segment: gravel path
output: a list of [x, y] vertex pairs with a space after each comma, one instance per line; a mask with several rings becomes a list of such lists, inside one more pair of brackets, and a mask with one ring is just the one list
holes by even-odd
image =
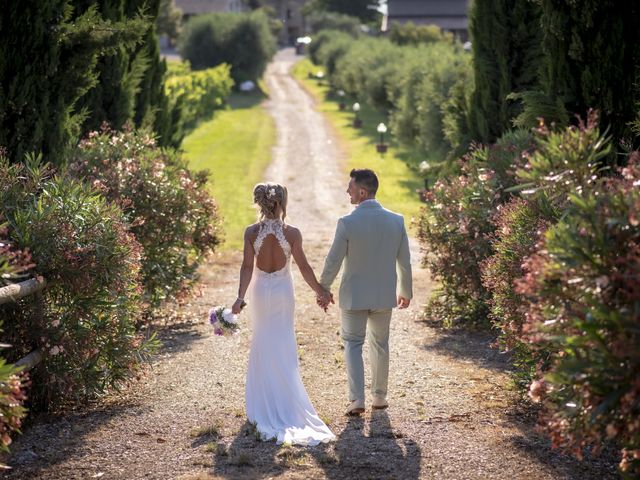
[[[253, 478], [406, 479], [429, 478], [458, 479], [595, 479], [616, 478], [612, 466], [601, 460], [583, 464], [550, 450], [548, 443], [534, 432], [532, 413], [518, 408], [513, 394], [508, 389], [507, 361], [489, 346], [492, 339], [483, 334], [438, 331], [420, 320], [420, 313], [431, 288], [428, 273], [419, 267], [419, 255], [413, 242], [416, 296], [410, 309], [394, 313], [391, 335], [390, 409], [380, 412], [367, 411], [361, 419], [349, 419], [342, 414], [346, 403], [346, 379], [342, 348], [338, 337], [339, 317], [335, 307], [326, 315], [315, 306], [314, 297], [296, 270], [297, 332], [302, 377], [317, 410], [338, 436], [337, 443], [310, 448], [278, 447], [274, 443], [257, 441], [244, 417], [244, 382], [251, 331], [247, 327], [235, 338], [214, 338], [204, 320], [209, 306], [234, 300], [240, 257], [238, 252], [219, 254], [202, 269], [202, 294], [169, 312], [160, 331], [165, 346], [144, 378], [93, 407], [58, 417], [42, 416], [16, 441], [10, 462], [15, 469], [4, 477], [14, 479], [172, 479]], [[302, 228], [309, 262], [319, 271], [333, 235], [336, 219], [350, 209], [345, 191], [347, 179], [331, 129], [314, 109], [312, 100], [287, 73], [295, 58], [291, 51], [280, 52], [266, 73], [270, 97], [267, 107], [276, 120], [279, 135], [273, 163], [265, 177], [285, 183], [290, 189], [289, 222]]]

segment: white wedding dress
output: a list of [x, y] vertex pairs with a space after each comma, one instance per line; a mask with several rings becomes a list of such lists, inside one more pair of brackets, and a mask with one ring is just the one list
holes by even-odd
[[246, 382], [246, 411], [248, 420], [254, 424], [263, 440], [275, 439], [278, 444], [314, 445], [334, 440], [335, 436], [319, 417], [311, 403], [300, 376], [294, 325], [294, 291], [291, 273], [291, 248], [284, 235], [283, 224], [280, 220], [267, 220], [260, 223], [259, 233], [254, 243], [256, 258], [267, 235], [274, 235], [286, 258], [285, 267], [272, 273], [263, 272], [255, 265], [250, 290], [249, 312], [253, 327], [253, 333]]

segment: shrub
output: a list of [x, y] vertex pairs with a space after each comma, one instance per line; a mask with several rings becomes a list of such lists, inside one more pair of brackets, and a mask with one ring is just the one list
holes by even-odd
[[499, 206], [492, 220], [496, 230], [491, 236], [493, 254], [482, 262], [481, 267], [483, 286], [491, 293], [489, 318], [500, 333], [499, 341], [501, 349], [512, 352], [512, 358], [516, 367], [514, 379], [521, 391], [527, 388], [535, 373], [536, 360], [527, 343], [522, 340], [523, 334], [524, 316], [523, 305], [525, 301], [522, 295], [516, 292], [514, 282], [524, 276], [523, 259], [534, 253], [540, 239], [553, 219], [549, 212], [544, 213], [538, 202], [514, 197], [509, 203]]
[[332, 43], [341, 43], [345, 41], [353, 42], [355, 36], [336, 30], [321, 30], [312, 40], [308, 47], [309, 56], [314, 63], [318, 65], [323, 65], [322, 59], [318, 55], [321, 49]]
[[382, 108], [389, 108], [390, 104], [388, 90], [391, 84], [395, 83], [395, 73], [402, 63], [405, 51], [387, 40], [370, 38], [363, 38], [355, 42], [351, 42], [351, 48], [336, 63], [336, 72], [332, 79], [333, 83], [351, 95], [363, 100], [367, 100], [377, 107]]
[[472, 89], [470, 58], [458, 45], [451, 45], [444, 42], [440, 42], [418, 48], [400, 47], [407, 52], [407, 59], [394, 80], [397, 85], [391, 99], [395, 107], [391, 117], [390, 125], [401, 142], [408, 145], [416, 144], [423, 151], [432, 154], [437, 151], [443, 158], [451, 148], [458, 149], [459, 145], [447, 140], [465, 142], [468, 138], [468, 128], [466, 122], [468, 99]]
[[18, 249], [29, 249], [35, 263], [34, 274], [46, 278], [49, 284], [42, 294], [24, 298], [17, 303], [1, 306], [5, 325], [5, 340], [14, 347], [8, 352], [13, 360], [39, 348], [45, 359], [31, 371], [33, 386], [30, 392], [31, 404], [44, 408], [55, 407], [66, 401], [78, 401], [97, 395], [119, 384], [140, 367], [141, 362], [157, 346], [154, 338], [145, 338], [134, 328], [140, 308], [139, 295], [140, 246], [126, 227], [121, 210], [87, 185], [66, 176], [61, 172], [56, 175], [31, 158], [28, 163], [11, 166], [4, 157], [0, 162], [0, 205], [8, 223], [8, 236]]
[[425, 43], [433, 43], [443, 41], [453, 43], [454, 39], [452, 32], [446, 32], [436, 25], [416, 25], [410, 21], [404, 24], [396, 22], [392, 22], [389, 37], [391, 41], [400, 45], [417, 45]]
[[212, 115], [214, 110], [221, 109], [225, 104], [227, 98], [230, 93], [234, 83], [231, 77], [230, 68], [226, 63], [213, 68], [192, 72], [187, 62], [181, 63], [171, 67], [165, 83], [165, 88], [171, 105], [178, 105], [182, 112], [183, 123], [182, 128], [192, 128], [198, 120], [204, 119]]
[[621, 470], [632, 478], [640, 474], [640, 335], [640, 193], [640, 155], [636, 151], [626, 168], [622, 169], [616, 177], [600, 179], [588, 188], [571, 192], [565, 214], [546, 234], [541, 249], [526, 262], [526, 275], [517, 290], [528, 298], [525, 331], [527, 340], [536, 351], [549, 352], [549, 359], [541, 368], [542, 378], [531, 385], [530, 394], [535, 401], [542, 401], [541, 426], [551, 435], [554, 445], [570, 449], [579, 457], [587, 445], [597, 452], [606, 439], [614, 440], [622, 450]]
[[[6, 362], [4, 358], [0, 357], [0, 450], [7, 452], [11, 441], [11, 434], [20, 432], [21, 423], [26, 414], [26, 409], [22, 406], [26, 398], [27, 376], [19, 374], [19, 369]], [[6, 282], [33, 267], [29, 253], [14, 249], [9, 241], [6, 226], [0, 224], [0, 276]], [[0, 348], [10, 348], [11, 345], [0, 344]], [[5, 467], [0, 461], [0, 469]], [[0, 320], [0, 329], [3, 324]]]
[[426, 204], [420, 215], [418, 235], [425, 254], [423, 263], [440, 283], [440, 288], [430, 299], [426, 312], [427, 316], [448, 326], [458, 323], [481, 323], [486, 321], [488, 294], [482, 285], [479, 267], [480, 262], [492, 252], [488, 236], [493, 229], [488, 217], [499, 197], [497, 181], [493, 172], [485, 168], [488, 149], [482, 148], [470, 153], [462, 167], [462, 175], [456, 178], [438, 181], [431, 191], [426, 192]]
[[314, 57], [318, 63], [324, 66], [326, 70], [326, 74], [331, 78], [335, 74], [337, 61], [347, 52], [353, 42], [353, 38], [349, 35], [340, 33], [340, 34], [333, 36], [330, 41], [322, 41], [314, 51]]
[[75, 176], [93, 184], [107, 199], [120, 207], [130, 225], [130, 230], [142, 246], [141, 259], [141, 277], [148, 300], [155, 306], [169, 295], [179, 295], [192, 279], [198, 262], [221, 242], [221, 231], [216, 204], [206, 191], [207, 172], [193, 173], [189, 171], [185, 160], [175, 151], [158, 148], [153, 138], [144, 131], [130, 131], [116, 132], [104, 130], [100, 132], [94, 132], [81, 142], [72, 159], [71, 169]]
[[426, 204], [419, 218], [419, 239], [425, 252], [424, 263], [440, 283], [440, 288], [431, 299], [427, 308], [427, 315], [448, 325], [456, 323], [485, 323], [491, 294], [482, 283], [481, 263], [493, 253], [492, 237], [495, 227], [492, 218], [499, 206], [512, 196], [505, 190], [514, 184], [515, 173], [513, 166], [523, 163], [522, 157], [531, 147], [531, 137], [524, 131], [516, 131], [504, 136], [495, 146], [476, 148], [461, 161], [461, 174], [455, 178], [438, 180], [431, 191], [425, 193]]
[[269, 61], [276, 52], [276, 40], [271, 31], [268, 17], [260, 10], [249, 13], [218, 13], [195, 16], [187, 22], [179, 39], [178, 48], [182, 56], [191, 63], [192, 67], [197, 70], [205, 69], [225, 63], [231, 65], [231, 75], [234, 81], [238, 84], [246, 80], [258, 81], [264, 72]]
[[333, 30], [347, 33], [353, 36], [356, 36], [361, 33], [360, 24], [360, 20], [356, 17], [329, 11], [319, 11], [312, 13], [306, 17], [306, 22], [312, 32], [316, 34], [324, 30]]

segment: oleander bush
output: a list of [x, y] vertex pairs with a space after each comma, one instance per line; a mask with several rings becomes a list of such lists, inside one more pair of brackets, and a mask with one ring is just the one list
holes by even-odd
[[102, 193], [108, 201], [120, 207], [128, 223], [130, 231], [141, 245], [140, 272], [145, 298], [154, 307], [169, 296], [182, 295], [190, 284], [199, 262], [216, 248], [221, 241], [222, 232], [216, 205], [206, 190], [207, 172], [194, 173], [189, 170], [186, 162], [177, 151], [159, 148], [149, 132], [129, 130], [116, 132], [105, 129], [100, 132], [93, 132], [79, 144], [71, 160], [70, 169], [73, 175], [91, 184]]
[[631, 479], [640, 475], [640, 329], [640, 175], [640, 153], [634, 152], [628, 165], [613, 176], [598, 179], [587, 188], [571, 191], [562, 217], [547, 232], [539, 249], [526, 261], [524, 278], [518, 283], [518, 293], [527, 299], [524, 330], [524, 337], [535, 352], [544, 352], [549, 357], [539, 368], [540, 378], [531, 384], [530, 396], [544, 407], [539, 424], [547, 431], [555, 445], [572, 451], [580, 458], [586, 446], [597, 452], [606, 441], [613, 441], [621, 450], [620, 470]]
[[504, 351], [512, 352], [512, 360], [516, 368], [514, 372], [514, 381], [521, 392], [526, 390], [535, 376], [536, 360], [527, 342], [523, 340], [523, 328], [525, 321], [523, 306], [525, 302], [523, 296], [516, 291], [514, 282], [524, 275], [523, 260], [535, 252], [542, 235], [554, 220], [552, 213], [541, 204], [533, 200], [516, 197], [503, 205], [499, 205], [492, 219], [495, 230], [490, 236], [493, 254], [480, 264], [483, 286], [490, 294], [489, 305], [490, 309], [489, 316], [491, 323], [499, 332], [499, 347]]
[[189, 61], [193, 69], [199, 70], [217, 66], [224, 63], [231, 65], [231, 76], [237, 85], [246, 80], [257, 82], [264, 72], [268, 63], [276, 51], [276, 40], [271, 30], [269, 18], [261, 9], [247, 13], [214, 13], [194, 16], [187, 21], [180, 36], [178, 43], [178, 48], [183, 58]]
[[460, 175], [439, 180], [425, 195], [426, 202], [418, 221], [418, 236], [425, 253], [423, 261], [440, 285], [429, 302], [426, 312], [428, 317], [449, 326], [456, 324], [486, 324], [491, 294], [483, 285], [481, 267], [483, 261], [493, 254], [492, 237], [495, 227], [492, 218], [500, 206], [510, 199], [512, 194], [506, 191], [515, 184], [515, 166], [525, 163], [523, 157], [529, 153], [532, 147], [532, 137], [525, 131], [515, 131], [506, 135], [496, 144], [490, 147], [477, 147], [461, 160]]
[[101, 394], [111, 387], [117, 387], [139, 369], [143, 361], [158, 345], [154, 338], [136, 330], [136, 323], [139, 317], [141, 286], [139, 279], [141, 247], [129, 230], [120, 208], [87, 184], [66, 175], [64, 171], [54, 172], [32, 157], [24, 163], [12, 165], [4, 158], [0, 158], [0, 209], [8, 224], [7, 237], [17, 249], [28, 250], [35, 264], [32, 274], [46, 278], [47, 286], [41, 293], [26, 297], [18, 302], [0, 306], [4, 324], [4, 340], [13, 347], [7, 351], [9, 362], [36, 350], [40, 350], [45, 358], [31, 372], [32, 386], [29, 393], [30, 406], [37, 409], [55, 408], [68, 402], [82, 401]]
[[[26, 415], [26, 410], [23, 405], [26, 399], [26, 389], [28, 385], [28, 375], [20, 373], [19, 369], [7, 362], [4, 358], [0, 356], [0, 450], [7, 452], [12, 441], [11, 434], [20, 433], [21, 422]], [[33, 266], [30, 256], [27, 252], [15, 249], [8, 239], [8, 233], [6, 225], [0, 224], [0, 276], [3, 280], [0, 286], [11, 283], [12, 280], [20, 280], [22, 274], [26, 274]], [[0, 349], [11, 348], [9, 344], [0, 344]], [[2, 331], [2, 323], [0, 319], [0, 334]], [[4, 467], [0, 461], [0, 470]]]

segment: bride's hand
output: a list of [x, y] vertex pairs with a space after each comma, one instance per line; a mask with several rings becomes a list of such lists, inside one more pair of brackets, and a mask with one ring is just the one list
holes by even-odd
[[243, 300], [239, 299], [237, 299], [233, 305], [231, 309], [233, 314], [239, 314], [244, 306], [245, 305]]

